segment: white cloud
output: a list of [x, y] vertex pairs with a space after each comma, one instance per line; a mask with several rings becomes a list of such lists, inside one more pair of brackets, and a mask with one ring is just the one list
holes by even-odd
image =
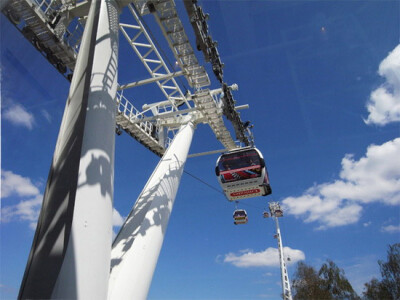
[[10, 171], [1, 170], [1, 198], [5, 198], [14, 194], [20, 196], [33, 196], [39, 194], [39, 189], [35, 186], [34, 186], [29, 178], [21, 176]]
[[371, 221], [363, 223], [363, 226], [366, 227], [368, 227], [373, 223]]
[[122, 226], [124, 222], [124, 219], [116, 209], [114, 207], [113, 211], [112, 222], [113, 229], [112, 236], [112, 241], [114, 241], [114, 240], [117, 235], [117, 230], [121, 229], [120, 228], [120, 226]]
[[[245, 268], [248, 267], [262, 267], [266, 266], [279, 267], [279, 256], [278, 249], [270, 247], [260, 252], [254, 252], [250, 249], [242, 250], [237, 254], [231, 252], [227, 254], [226, 253], [223, 261], [231, 264], [237, 267]], [[289, 247], [284, 247], [283, 250], [286, 261], [289, 256], [290, 260], [286, 264], [293, 264], [301, 260], [305, 259], [304, 253], [300, 250], [292, 249]]]
[[381, 63], [379, 67], [379, 75], [385, 78], [385, 83], [371, 93], [370, 98], [367, 104], [367, 108], [369, 112], [369, 115], [365, 123], [370, 124], [374, 124], [382, 126], [392, 122], [400, 121], [400, 45], [398, 45]]
[[124, 219], [116, 209], [114, 207], [113, 211], [113, 215], [112, 222], [113, 226], [122, 226], [123, 222], [124, 224]]
[[33, 185], [30, 179], [6, 170], [1, 170], [1, 197], [4, 198], [15, 195], [19, 197], [29, 197], [29, 199], [21, 200], [18, 204], [5, 206], [1, 207], [1, 222], [9, 222], [17, 220], [20, 221], [28, 221], [30, 228], [35, 229], [41, 206], [43, 196], [35, 185]]
[[42, 109], [41, 112], [44, 118], [50, 123], [51, 123], [52, 119], [51, 115], [44, 109]]
[[18, 126], [22, 126], [28, 128], [30, 131], [33, 127], [34, 123], [34, 118], [33, 114], [29, 113], [23, 106], [19, 104], [16, 104], [6, 109], [3, 113], [3, 117], [4, 119], [9, 121], [13, 124]]
[[306, 190], [304, 194], [298, 197], [287, 197], [282, 201], [284, 210], [289, 214], [303, 217], [306, 222], [318, 222], [322, 225], [317, 229], [323, 229], [355, 223], [360, 219], [363, 204], [374, 202], [380, 202], [389, 205], [400, 205], [400, 138], [398, 138], [380, 145], [370, 145], [367, 150], [365, 156], [356, 161], [352, 155], [346, 155], [342, 160], [342, 168], [340, 174], [340, 178], [330, 183], [324, 183], [316, 185]]
[[27, 200], [22, 201], [15, 205], [8, 206], [2, 207], [1, 212], [1, 222], [8, 222], [16, 220], [23, 221], [28, 221], [30, 224], [30, 228], [35, 229], [41, 206], [43, 195], [39, 194], [35, 197]]
[[396, 225], [389, 225], [387, 226], [383, 226], [381, 229], [382, 232], [395, 233], [400, 232], [400, 225], [394, 226]]

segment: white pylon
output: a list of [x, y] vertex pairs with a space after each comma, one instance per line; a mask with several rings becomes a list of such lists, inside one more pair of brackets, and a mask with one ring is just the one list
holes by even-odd
[[194, 125], [190, 122], [182, 126], [154, 171], [136, 202], [131, 212], [114, 242], [111, 254], [111, 269], [108, 299], [112, 300], [129, 299], [141, 300], [146, 299], [163, 241], [185, 163], [194, 131]]
[[115, 99], [117, 90], [119, 6], [115, 0], [92, 0], [90, 4], [90, 8], [74, 72], [43, 199], [43, 202], [31, 250], [19, 294], [18, 299], [107, 299], [112, 231], [115, 138]]
[[290, 283], [286, 266], [285, 259], [283, 252], [283, 247], [280, 229], [279, 225], [278, 218], [283, 216], [283, 212], [278, 202], [271, 202], [269, 205], [269, 210], [270, 208], [271, 215], [274, 219], [276, 224], [276, 234], [275, 236], [277, 240], [278, 244], [279, 258], [280, 262], [282, 287], [283, 297], [284, 300], [292, 300], [292, 296], [291, 292]]

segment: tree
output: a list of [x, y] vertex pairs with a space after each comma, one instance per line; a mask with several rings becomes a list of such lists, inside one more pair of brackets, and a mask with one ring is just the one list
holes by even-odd
[[383, 300], [392, 299], [390, 293], [386, 288], [378, 279], [374, 278], [370, 281], [371, 282], [365, 283], [365, 287], [366, 291], [363, 292], [363, 299], [368, 300]]
[[337, 266], [333, 261], [327, 260], [327, 262], [323, 264], [318, 272], [312, 267], [307, 265], [303, 262], [299, 262], [294, 276], [292, 287], [294, 300], [303, 300], [322, 299], [326, 300], [345, 299], [353, 300], [360, 299], [353, 289], [350, 283], [345, 276], [344, 271]]
[[387, 253], [387, 263], [380, 260], [378, 262], [382, 278], [381, 282], [378, 279], [374, 278], [369, 282], [365, 284], [365, 290], [367, 291], [363, 292], [364, 299], [371, 300], [379, 299], [380, 300], [392, 300], [400, 299], [400, 243], [395, 243], [397, 244], [389, 245]]
[[358, 295], [356, 294], [347, 278], [345, 276], [344, 271], [337, 266], [333, 261], [327, 259], [327, 262], [322, 265], [320, 270], [318, 274], [321, 279], [322, 279], [322, 283], [323, 289], [329, 292], [333, 299], [359, 299]]
[[322, 285], [322, 281], [319, 277], [315, 269], [301, 261], [297, 264], [297, 268], [292, 283], [293, 300], [311, 299], [309, 300], [318, 299], [333, 299], [326, 290], [323, 290]]
[[393, 299], [400, 299], [400, 243], [396, 243], [398, 244], [389, 245], [389, 248], [387, 252], [387, 262], [378, 261], [379, 265], [380, 265], [381, 275], [383, 279], [382, 283], [385, 287], [390, 293]]

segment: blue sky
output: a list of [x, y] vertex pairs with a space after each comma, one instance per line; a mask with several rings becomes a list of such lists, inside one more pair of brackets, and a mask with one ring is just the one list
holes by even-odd
[[[199, 1], [205, 11], [210, 14], [209, 27], [225, 65], [224, 78], [228, 84], [238, 83], [240, 89], [233, 94], [238, 104], [249, 104], [251, 109], [241, 111], [242, 120], [252, 120], [256, 145], [263, 153], [268, 167], [273, 195], [245, 200], [239, 206], [249, 213], [249, 224], [235, 227], [232, 221], [233, 204], [228, 202], [222, 194], [184, 173], [149, 294], [149, 299], [278, 299], [281, 291], [274, 223], [261, 217], [269, 201], [279, 201], [285, 209], [285, 216], [279, 220], [286, 252], [290, 257], [289, 274], [292, 278], [295, 262], [302, 260], [317, 268], [328, 258], [343, 268], [357, 292], [361, 292], [365, 282], [379, 275], [377, 259], [385, 259], [387, 245], [400, 241], [400, 5], [397, 1]], [[1, 249], [1, 269], [0, 294], [2, 299], [16, 298], [29, 252], [68, 91], [69, 83], [1, 16]], [[116, 136], [114, 203], [115, 207], [115, 232], [128, 213], [158, 161], [157, 157], [127, 135]], [[189, 159], [184, 170], [219, 189], [214, 170], [217, 154]], [[119, 83], [148, 78], [134, 57], [127, 52], [126, 42], [121, 37]], [[190, 154], [222, 148], [206, 125], [197, 125]], [[162, 100], [147, 87], [128, 91], [128, 98], [137, 106]], [[194, 38], [181, 2], [177, 0], [177, 6], [192, 42]], [[150, 16], [146, 20], [163, 47], [165, 45]], [[208, 65], [212, 88], [218, 88], [218, 83]], [[199, 62], [205, 62], [198, 51]]]

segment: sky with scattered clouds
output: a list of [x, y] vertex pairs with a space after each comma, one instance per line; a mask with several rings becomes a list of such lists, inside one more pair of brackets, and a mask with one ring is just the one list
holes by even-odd
[[2, 113], [2, 117], [6, 120], [17, 126], [21, 126], [26, 128], [30, 130], [33, 129], [34, 123], [34, 116], [30, 113], [22, 106], [20, 104], [16, 104], [4, 110], [4, 113]]
[[[170, 222], [149, 295], [151, 299], [217, 299], [278, 299], [281, 292], [279, 264], [274, 222], [262, 218], [262, 213], [268, 206], [268, 201], [280, 201], [284, 210], [284, 217], [279, 219], [290, 278], [298, 261], [303, 261], [317, 268], [327, 259], [331, 259], [343, 269], [359, 294], [365, 282], [379, 275], [378, 259], [385, 259], [387, 246], [400, 241], [400, 7], [399, 1], [383, 1], [292, 1], [198, 1], [209, 14], [210, 29], [224, 63], [224, 77], [228, 84], [239, 83], [239, 90], [233, 94], [239, 105], [250, 104], [250, 109], [241, 111], [242, 119], [253, 121], [256, 145], [263, 152], [268, 168], [273, 192], [271, 196], [240, 201], [239, 207], [246, 209], [249, 215], [249, 224], [234, 227], [232, 220], [233, 204], [228, 202], [220, 192], [214, 173], [216, 155], [188, 159]], [[15, 299], [25, 267], [40, 210], [49, 169], [68, 91], [68, 82], [1, 16], [1, 261], [0, 295], [2, 299]], [[116, 147], [113, 224], [115, 236], [159, 159], [127, 135], [116, 136]], [[206, 125], [198, 125], [190, 152], [197, 153], [221, 148]], [[121, 39], [120, 84], [146, 78], [143, 72], [125, 63], [127, 48]], [[139, 105], [161, 101], [148, 90], [127, 91]], [[161, 39], [150, 18], [145, 18], [157, 38]], [[218, 84], [208, 66], [213, 88], [217, 88]], [[182, 2], [177, 2], [179, 13], [185, 16]], [[186, 20], [187, 32], [191, 32], [190, 24]], [[205, 64], [199, 51], [198, 58]]]
[[[232, 253], [227, 253], [224, 257], [223, 262], [232, 264], [237, 267], [243, 268], [252, 267], [275, 267], [279, 266], [279, 252], [277, 248], [270, 247], [260, 252], [254, 252], [253, 250], [249, 249], [240, 250], [238, 254]], [[287, 261], [287, 265], [293, 264], [305, 259], [305, 254], [300, 250], [292, 249], [289, 247], [283, 247], [285, 261]]]
[[399, 72], [400, 68], [400, 47], [399, 45], [380, 63], [378, 72], [385, 80], [385, 82], [371, 93], [367, 107], [369, 114], [366, 123], [369, 124], [374, 124], [379, 126], [383, 126], [389, 123], [400, 121], [400, 76]]
[[289, 197], [282, 200], [283, 205], [287, 208], [288, 213], [296, 216], [303, 217], [305, 222], [317, 222], [321, 225], [320, 230], [329, 227], [334, 227], [346, 225], [358, 222], [361, 216], [363, 204], [374, 202], [380, 202], [392, 206], [396, 206], [400, 205], [400, 155], [400, 137], [380, 145], [371, 145], [368, 147], [365, 155], [357, 160], [350, 154], [345, 155], [341, 162], [341, 169], [339, 174], [339, 178], [327, 183], [319, 183], [306, 190], [304, 194], [298, 197]]

